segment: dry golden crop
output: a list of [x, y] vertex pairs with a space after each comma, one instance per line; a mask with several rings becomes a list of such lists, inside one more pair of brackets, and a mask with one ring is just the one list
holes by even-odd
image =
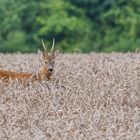
[[[51, 81], [44, 81], [33, 83], [35, 84], [30, 83], [29, 86], [23, 86], [17, 81], [12, 81], [8, 86], [0, 80], [0, 140], [50, 140], [48, 139], [57, 140], [107, 140], [105, 139], [114, 140], [133, 140], [140, 139], [140, 53], [131, 53], [123, 54], [119, 53], [103, 54], [90, 53], [92, 54], [62, 54], [57, 58], [55, 66], [55, 72]], [[20, 72], [34, 72], [39, 63], [38, 55], [32, 54], [0, 54], [0, 68], [2, 69]]]

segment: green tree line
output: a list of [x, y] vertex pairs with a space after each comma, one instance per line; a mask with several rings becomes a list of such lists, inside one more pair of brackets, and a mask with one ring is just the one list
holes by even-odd
[[97, 52], [102, 51], [106, 52], [119, 51], [125, 52], [130, 51], [134, 51], [140, 48], [140, 1], [136, 0], [130, 0], [132, 1], [124, 0], [61, 0], [21, 0], [0, 0], [0, 52], [36, 52], [38, 48], [42, 49], [41, 40], [43, 38], [48, 47], [50, 47], [54, 37], [56, 40], [56, 46], [60, 51], [69, 52], [86, 52], [95, 51]]

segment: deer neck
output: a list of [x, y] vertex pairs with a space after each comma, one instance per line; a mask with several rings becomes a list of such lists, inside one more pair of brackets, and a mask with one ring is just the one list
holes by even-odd
[[41, 67], [39, 71], [38, 75], [37, 75], [39, 80], [43, 80], [47, 78], [49, 81], [50, 79], [50, 78], [52, 74], [53, 73], [49, 73], [48, 69], [45, 65]]

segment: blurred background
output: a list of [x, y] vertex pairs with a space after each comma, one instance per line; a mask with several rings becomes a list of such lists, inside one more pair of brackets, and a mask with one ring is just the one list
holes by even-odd
[[65, 52], [88, 52], [92, 51], [101, 52], [110, 52], [114, 51], [119, 52], [125, 52], [139, 50], [140, 46], [140, 0], [0, 0], [0, 52], [36, 52], [38, 48], [42, 49], [41, 39], [45, 39], [44, 40], [48, 47], [50, 47], [52, 43], [52, 40], [55, 36], [56, 42], [56, 47], [60, 49], [60, 51]]

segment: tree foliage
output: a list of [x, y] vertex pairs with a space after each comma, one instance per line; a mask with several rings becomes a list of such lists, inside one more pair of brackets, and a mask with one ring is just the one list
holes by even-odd
[[[38, 36], [42, 37], [43, 38], [47, 38], [50, 40], [54, 37], [58, 40], [58, 44], [61, 48], [59, 49], [70, 51], [84, 51], [85, 43], [85, 42], [89, 44], [86, 45], [89, 45], [92, 41], [88, 38], [91, 34], [91, 32], [90, 32], [92, 28], [88, 19], [84, 14], [82, 10], [73, 5], [68, 2], [66, 2], [63, 0], [59, 0], [59, 2], [56, 0], [47, 1], [45, 0], [41, 2], [40, 3], [40, 8], [41, 10], [39, 14], [36, 19], [36, 23], [38, 27]], [[90, 47], [86, 47], [86, 50], [90, 49]]]
[[126, 1], [128, 0], [112, 0], [108, 1], [104, 0], [54, 0], [41, 0], [43, 1], [35, 0], [0, 0], [0, 52], [14, 52], [18, 51], [25, 52], [32, 52], [37, 50], [37, 48], [41, 47], [41, 39], [44, 39], [49, 46], [51, 46], [52, 40], [55, 36], [57, 46], [61, 51], [74, 52], [104, 51], [108, 52], [115, 51], [121, 51], [125, 52], [130, 51], [134, 51], [140, 47], [139, 35], [140, 13], [140, 2], [136, 0]]

